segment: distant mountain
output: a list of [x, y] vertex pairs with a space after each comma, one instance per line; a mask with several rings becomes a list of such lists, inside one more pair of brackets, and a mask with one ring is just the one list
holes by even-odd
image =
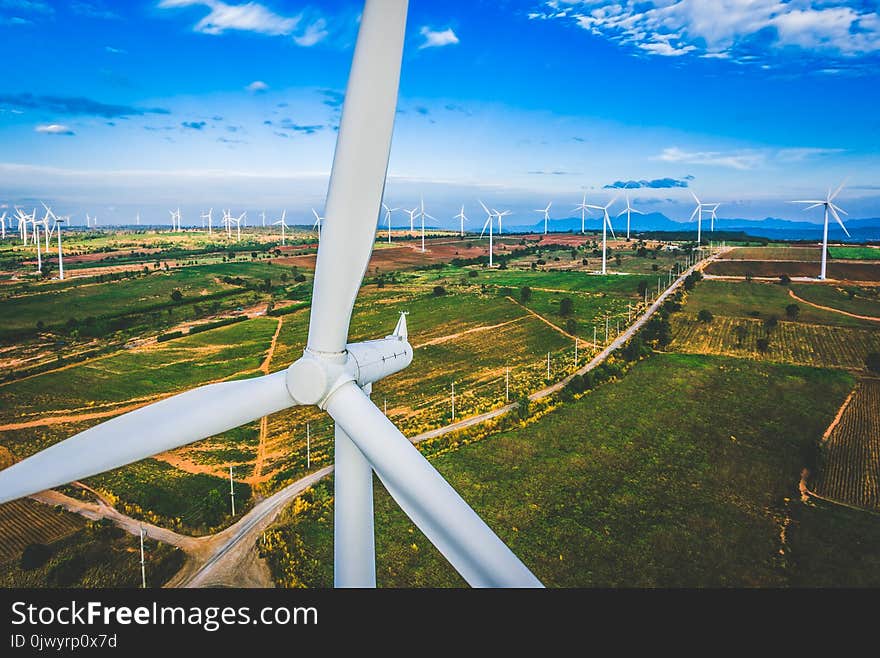
[[[747, 233], [754, 236], [775, 239], [798, 240], [816, 240], [822, 238], [822, 225], [812, 222], [788, 220], [769, 217], [759, 220], [720, 218], [715, 222], [716, 230]], [[829, 225], [829, 238], [838, 241], [880, 241], [880, 218], [846, 220], [846, 225], [852, 237], [847, 238], [835, 221]], [[681, 222], [673, 220], [660, 213], [650, 213], [643, 215], [632, 215], [631, 232], [648, 231], [696, 231], [696, 222]], [[570, 218], [551, 219], [548, 226], [551, 232], [581, 231], [581, 217], [568, 217]], [[544, 221], [539, 221], [532, 225], [505, 227], [505, 232], [544, 232]], [[591, 231], [602, 228], [598, 217], [593, 216], [586, 219], [586, 230]], [[625, 229], [625, 217], [612, 218], [612, 224], [617, 234]], [[703, 232], [709, 231], [709, 222], [704, 218]]]

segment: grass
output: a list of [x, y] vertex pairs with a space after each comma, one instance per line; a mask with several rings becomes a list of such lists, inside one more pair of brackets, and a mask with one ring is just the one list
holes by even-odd
[[[0, 570], [0, 587], [13, 588], [31, 587], [112, 588], [135, 588], [141, 586], [139, 540], [106, 522], [98, 523], [89, 522], [85, 528], [68, 537], [48, 545], [50, 553], [48, 560], [40, 567], [24, 569], [17, 558], [7, 561]], [[144, 541], [146, 567], [149, 587], [159, 587], [181, 568], [185, 557], [179, 549], [148, 539]]]
[[276, 327], [276, 320], [269, 318], [257, 318], [159, 344], [148, 349], [116, 352], [110, 356], [62, 370], [50, 372], [0, 386], [0, 420], [14, 422], [56, 411], [69, 410], [81, 412], [100, 409], [130, 400], [179, 391], [246, 371], [255, 371], [259, 366]]
[[806, 300], [820, 305], [842, 310], [853, 314], [870, 316], [880, 318], [880, 291], [873, 287], [863, 287], [852, 285], [792, 284], [791, 288], [798, 296]]
[[[852, 385], [853, 379], [845, 373], [798, 367], [748, 363], [730, 358], [656, 355], [637, 365], [622, 380], [610, 383], [532, 424], [446, 453], [433, 460], [435, 466], [547, 586], [780, 586], [824, 583], [832, 570], [844, 573], [838, 585], [876, 584], [880, 578], [874, 546], [880, 538], [878, 526], [864, 526], [860, 544], [841, 546], [856, 559], [841, 569], [836, 554], [818, 547], [817, 540], [832, 548], [851, 538], [821, 535], [829, 516], [800, 509], [796, 489], [802, 467], [813, 457], [814, 445]], [[323, 484], [269, 530], [264, 544], [277, 582], [327, 587], [332, 581], [332, 511], [329, 484]], [[458, 586], [464, 583], [381, 489], [377, 487], [376, 506], [378, 582], [383, 586]], [[796, 539], [784, 544], [779, 537], [789, 518], [797, 518]]]
[[[762, 282], [737, 282], [713, 280], [703, 280], [688, 294], [686, 312], [695, 317], [701, 310], [705, 309], [716, 315], [738, 318], [766, 318], [774, 314], [780, 319], [786, 318], [786, 307], [793, 303], [799, 305], [798, 321], [806, 323], [867, 328], [876, 328], [876, 323], [859, 320], [799, 303], [790, 297], [788, 287], [777, 284]], [[806, 284], [793, 289], [799, 294], [801, 289], [825, 286]]]
[[831, 258], [840, 259], [869, 260], [876, 260], [880, 259], [880, 249], [871, 247], [859, 246], [833, 247], [828, 247]]

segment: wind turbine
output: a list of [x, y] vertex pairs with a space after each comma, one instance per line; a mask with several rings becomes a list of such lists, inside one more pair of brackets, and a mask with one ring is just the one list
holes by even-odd
[[351, 312], [374, 245], [375, 219], [379, 211], [387, 170], [405, 30], [407, 0], [367, 0], [362, 14], [328, 191], [326, 233], [318, 249], [307, 346], [302, 357], [284, 371], [249, 379], [212, 384], [156, 402], [93, 427], [0, 471], [0, 503], [103, 472], [226, 431], [296, 405], [317, 405], [335, 420], [334, 581], [340, 587], [375, 587], [375, 551], [372, 502], [373, 470], [397, 503], [468, 583], [474, 586], [541, 587], [541, 583], [479, 517], [369, 398], [372, 384], [408, 366], [413, 357], [404, 314], [387, 338], [360, 343], [347, 343]]
[[425, 254], [425, 219], [426, 217], [435, 221], [437, 219], [425, 212], [423, 198], [420, 198], [420, 204], [419, 213], [421, 224], [421, 252]]
[[177, 210], [171, 210], [169, 211], [171, 218], [171, 231], [174, 232], [178, 230], [179, 213], [180, 213], [179, 209]]
[[550, 201], [545, 209], [535, 209], [534, 212], [544, 213], [544, 235], [548, 234], [549, 211], [552, 204]]
[[286, 209], [283, 209], [281, 218], [278, 221], [274, 222], [274, 225], [281, 225], [282, 242], [282, 246], [286, 245], [286, 235], [285, 237], [287, 227], [285, 219], [286, 219]]
[[59, 280], [64, 280], [63, 255], [62, 250], [61, 226], [65, 220], [57, 217], [56, 216], [54, 225], [57, 231], [58, 254], [59, 276]]
[[718, 207], [722, 204], [718, 203], [714, 203], [709, 208], [707, 203], [707, 210], [710, 214], [710, 230], [714, 233], [714, 222], [717, 218], [716, 212], [717, 212]]
[[261, 211], [261, 215], [262, 227], [265, 228], [266, 215], [265, 211]]
[[460, 212], [452, 218], [460, 220], [460, 237], [464, 237], [464, 230], [463, 226], [464, 222], [468, 219], [464, 212], [464, 207], [462, 204]]
[[582, 218], [582, 234], [585, 233], [585, 220], [586, 214], [591, 206], [586, 203], [586, 194], [584, 194], [582, 202], [577, 207], [576, 205], [575, 211], [580, 210]]
[[315, 222], [312, 228], [317, 230], [318, 239], [320, 243], [320, 240], [322, 224], [323, 219], [313, 207], [312, 210], [313, 214], [315, 217]]
[[829, 212], [841, 227], [846, 235], [851, 237], [840, 217], [839, 213], [846, 215], [847, 212], [833, 202], [843, 188], [845, 183], [841, 183], [837, 189], [832, 195], [830, 187], [824, 200], [803, 200], [795, 201], [792, 203], [811, 204], [802, 210], [806, 211], [821, 206], [824, 208], [824, 214], [821, 271], [818, 278], [821, 280], [826, 280], [826, 266], [828, 243], [828, 234]]
[[139, 226], [140, 226], [140, 217], [139, 210], [136, 214], [136, 225]]
[[404, 211], [409, 214], [410, 218], [410, 234], [414, 234], [414, 217], [418, 214], [419, 208], [417, 207], [410, 210], [408, 209]]
[[6, 221], [7, 213], [5, 210], [0, 217], [0, 230], [2, 230], [2, 235], [0, 235], [4, 240], [6, 236]]
[[385, 219], [387, 226], [387, 232], [388, 242], [390, 245], [392, 241], [391, 226], [392, 213], [400, 208], [389, 208], [384, 202], [382, 205], [385, 211]]
[[689, 220], [693, 220], [696, 215], [698, 226], [697, 237], [698, 249], [701, 244], [701, 231], [702, 213], [704, 208], [708, 210], [714, 206], [715, 210], [720, 204], [705, 203], [701, 202], [694, 192], [690, 191], [697, 204]]
[[39, 233], [39, 222], [35, 219], [33, 221], [34, 236], [34, 240], [37, 250], [37, 271], [42, 273], [42, 259], [40, 242]]
[[493, 224], [494, 212], [489, 210], [481, 200], [478, 200], [481, 206], [487, 214], [487, 218], [480, 236], [482, 238], [487, 226], [489, 230], [489, 267], [493, 267]]
[[201, 218], [206, 221], [207, 229], [209, 235], [212, 235], [212, 216], [213, 210], [211, 207], [208, 212], [201, 214]]
[[616, 202], [617, 198], [615, 197], [604, 206], [587, 205], [587, 208], [603, 211], [602, 242], [602, 266], [601, 273], [606, 275], [607, 245], [606, 237], [607, 235], [607, 230], [611, 229], [612, 237], [615, 238], [608, 211], [609, 208]]
[[627, 226], [626, 238], [629, 242], [630, 238], [630, 231], [631, 213], [634, 213], [642, 215], [645, 213], [636, 209], [632, 208], [630, 203], [630, 199], [627, 192], [625, 196], [626, 200], [626, 208], [619, 213], [618, 213], [617, 217], [619, 217], [625, 213], [626, 213], [627, 217], [627, 221], [626, 228]]
[[245, 211], [238, 216], [238, 217], [234, 219], [230, 217], [230, 219], [236, 223], [237, 231], [237, 242], [240, 242], [241, 236], [241, 224], [242, 220], [246, 220], [247, 211]]

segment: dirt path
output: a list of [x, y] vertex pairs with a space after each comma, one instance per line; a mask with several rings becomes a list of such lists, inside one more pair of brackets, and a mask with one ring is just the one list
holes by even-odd
[[523, 320], [526, 316], [521, 317], [508, 321], [494, 325], [484, 325], [459, 332], [435, 338], [427, 341], [418, 345], [413, 346], [413, 349], [419, 349], [427, 346], [441, 344], [461, 337], [470, 334], [500, 328]]
[[793, 290], [789, 289], [789, 295], [794, 299], [815, 308], [843, 315], [857, 319], [865, 320], [869, 321], [880, 322], [880, 317], [859, 315], [838, 309], [817, 304], [804, 299], [796, 295]]
[[[266, 444], [268, 433], [268, 417], [265, 416], [260, 419], [260, 429], [258, 449], [254, 468], [251, 477], [246, 480], [251, 484], [260, 481], [265, 460], [266, 448]], [[269, 370], [275, 351], [278, 339], [283, 323], [283, 316], [279, 316], [277, 326], [269, 347], [266, 357], [260, 367], [260, 371], [264, 374], [269, 374]]]
[[516, 305], [525, 310], [526, 312], [535, 317], [549, 326], [559, 333], [573, 340], [577, 337], [567, 332], [539, 314], [525, 306], [512, 297], [508, 296], [506, 298]]

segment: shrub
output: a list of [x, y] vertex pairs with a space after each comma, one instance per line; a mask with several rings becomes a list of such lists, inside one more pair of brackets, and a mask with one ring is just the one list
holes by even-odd
[[442, 296], [446, 294], [446, 289], [442, 286], [437, 285], [433, 289], [432, 294], [434, 297], [438, 297]]
[[52, 551], [50, 547], [44, 544], [38, 543], [31, 543], [26, 546], [22, 553], [20, 560], [20, 566], [22, 570], [29, 571], [39, 568], [45, 564], [52, 555]]
[[793, 303], [786, 306], [785, 311], [786, 311], [786, 315], [789, 319], [794, 320], [798, 318], [799, 312], [799, 305]]
[[640, 280], [637, 285], [637, 290], [640, 297], [644, 297], [645, 294], [648, 288], [648, 282], [644, 280]]
[[569, 297], [565, 297], [560, 300], [560, 307], [559, 312], [561, 316], [568, 316], [572, 314], [574, 309], [573, 305], [573, 301]]
[[475, 278], [478, 276], [478, 272], [475, 270], [470, 270], [468, 276], [471, 278]]
[[876, 373], [880, 373], [880, 352], [870, 352], [867, 356], [865, 362], [867, 369], [871, 371]]
[[526, 303], [531, 300], [532, 292], [529, 286], [523, 286], [520, 291], [520, 298], [522, 302]]
[[734, 329], [734, 333], [736, 337], [738, 345], [742, 345], [743, 342], [748, 333], [748, 328], [744, 325], [737, 325]]
[[182, 337], [185, 333], [182, 331], [174, 331], [172, 332], [165, 333], [157, 336], [157, 342], [163, 342], [177, 338]]
[[776, 315], [771, 315], [764, 319], [764, 326], [768, 333], [777, 327], [778, 323], [778, 319]]
[[572, 334], [576, 334], [578, 327], [578, 322], [573, 318], [568, 318], [565, 323], [565, 329], [567, 333]]
[[519, 418], [523, 420], [527, 419], [530, 414], [531, 408], [531, 403], [527, 395], [522, 395], [519, 399], [517, 403], [517, 407], [516, 411]]
[[713, 314], [707, 309], [701, 309], [698, 314], [697, 317], [699, 321], [707, 324], [713, 322]]
[[770, 342], [768, 337], [757, 338], [756, 344], [757, 348], [760, 352], [764, 353], [768, 350]]
[[785, 274], [781, 274], [779, 277], [779, 281], [780, 285], [786, 286], [790, 284], [791, 283], [791, 279], [789, 275]]
[[175, 289], [170, 293], [171, 300], [175, 302], [175, 303], [179, 303], [183, 298], [183, 293], [179, 289]]

